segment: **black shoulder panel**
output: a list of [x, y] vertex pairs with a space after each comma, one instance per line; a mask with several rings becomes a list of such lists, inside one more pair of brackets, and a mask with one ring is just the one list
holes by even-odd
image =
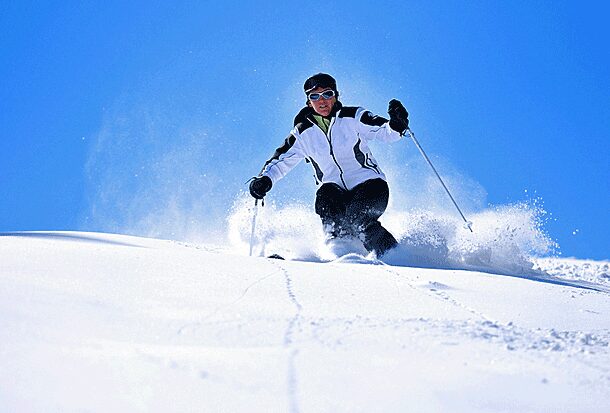
[[300, 111], [296, 116], [294, 120], [294, 126], [296, 126], [300, 134], [307, 129], [313, 125], [313, 122], [307, 117], [314, 111], [308, 106], [300, 110]]
[[342, 107], [339, 113], [338, 117], [343, 118], [347, 118], [345, 117], [351, 118], [355, 118], [356, 113], [358, 109], [358, 107], [357, 107], [346, 106]]
[[303, 123], [307, 118], [313, 111], [310, 107], [307, 106], [302, 109], [301, 109], [299, 113], [295, 116], [293, 126], [295, 126], [300, 123]]
[[304, 121], [295, 125], [300, 133], [302, 133], [309, 128], [313, 126], [313, 124], [310, 120], [306, 119]]
[[366, 125], [373, 126], [381, 126], [388, 122], [388, 119], [384, 118], [380, 116], [374, 115], [369, 111], [365, 111], [361, 117], [361, 122]]

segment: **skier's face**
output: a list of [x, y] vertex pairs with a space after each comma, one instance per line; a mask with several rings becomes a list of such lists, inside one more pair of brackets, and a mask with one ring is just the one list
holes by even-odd
[[[336, 96], [333, 96], [328, 99], [321, 95], [318, 100], [314, 100], [308, 99], [309, 104], [311, 105], [316, 113], [322, 116], [328, 116], [337, 100]], [[331, 88], [326, 88], [318, 87], [310, 92], [310, 94], [316, 93], [317, 94], [321, 94], [327, 91], [331, 91]]]

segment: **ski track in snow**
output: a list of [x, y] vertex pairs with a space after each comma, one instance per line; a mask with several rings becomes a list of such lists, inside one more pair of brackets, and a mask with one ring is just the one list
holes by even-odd
[[296, 296], [293, 286], [293, 281], [287, 269], [278, 263], [274, 263], [280, 270], [283, 274], [285, 279], [287, 295], [290, 301], [295, 307], [295, 313], [288, 323], [284, 335], [284, 347], [288, 349], [289, 353], [287, 373], [287, 386], [289, 411], [292, 413], [300, 412], [298, 400], [298, 374], [296, 366], [296, 360], [299, 353], [299, 350], [295, 343], [294, 335], [296, 326], [300, 324], [302, 310], [303, 308]]

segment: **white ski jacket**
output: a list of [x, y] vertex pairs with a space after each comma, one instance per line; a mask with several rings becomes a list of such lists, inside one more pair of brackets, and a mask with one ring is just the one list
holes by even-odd
[[303, 159], [312, 164], [315, 171], [316, 183], [335, 183], [348, 190], [365, 181], [378, 178], [387, 179], [379, 167], [368, 146], [367, 142], [373, 139], [389, 142], [398, 141], [401, 137], [400, 133], [390, 128], [388, 120], [359, 107], [343, 107], [340, 102], [336, 102], [327, 132], [323, 132], [313, 117], [314, 110], [306, 106], [295, 118], [295, 126], [281, 147], [276, 150], [272, 158], [267, 161], [260, 175], [269, 177], [275, 183], [282, 178]]

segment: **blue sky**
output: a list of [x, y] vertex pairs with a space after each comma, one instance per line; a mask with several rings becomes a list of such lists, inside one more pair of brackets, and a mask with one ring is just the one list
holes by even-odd
[[[223, 220], [247, 178], [252, 177], [291, 128], [293, 117], [303, 105], [302, 83], [307, 76], [323, 70], [336, 76], [343, 102], [384, 114], [390, 98], [402, 99], [411, 114], [411, 127], [439, 169], [445, 174], [468, 211], [540, 198], [547, 212], [546, 232], [560, 244], [563, 255], [599, 259], [610, 259], [609, 211], [610, 59], [607, 44], [610, 34], [604, 17], [609, 9], [601, 2], [477, 2], [419, 1], [357, 2], [263, 2], [21, 2], [4, 3], [0, 12], [0, 157], [0, 231], [29, 230], [90, 230], [143, 233], [153, 221], [173, 228], [176, 238], [187, 231], [222, 230]], [[398, 176], [390, 185], [399, 188], [403, 179], [416, 188], [421, 159], [412, 144], [406, 142], [374, 150], [382, 166], [384, 156]], [[300, 168], [274, 188], [275, 195], [309, 203], [315, 190], [308, 165]], [[417, 190], [410, 192], [416, 206]]]

